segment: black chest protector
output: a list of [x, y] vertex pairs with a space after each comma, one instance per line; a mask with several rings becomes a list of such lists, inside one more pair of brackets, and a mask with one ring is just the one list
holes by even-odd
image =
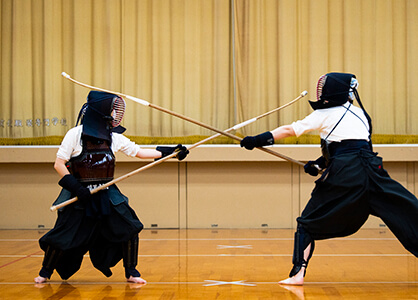
[[66, 165], [71, 174], [77, 178], [81, 183], [98, 184], [108, 182], [114, 178], [115, 158], [110, 146], [110, 142], [106, 140], [96, 139], [91, 137], [83, 136], [82, 139], [82, 152], [77, 156], [70, 159]]

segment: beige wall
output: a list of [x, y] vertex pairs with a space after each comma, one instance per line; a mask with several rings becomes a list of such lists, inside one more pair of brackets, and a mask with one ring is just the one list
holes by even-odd
[[[185, 161], [179, 163], [175, 160], [158, 165], [120, 182], [117, 186], [130, 198], [130, 202], [147, 229], [151, 227], [153, 223], [160, 228], [243, 228], [295, 228], [295, 219], [300, 213], [307, 201], [313, 185], [314, 178], [304, 173], [301, 167], [278, 159], [261, 151], [245, 151], [236, 146], [204, 146], [194, 149]], [[49, 207], [59, 193], [58, 176], [52, 167], [57, 147], [0, 147], [0, 229], [36, 229], [40, 225], [50, 229], [53, 225], [57, 214], [49, 211]], [[376, 145], [375, 149], [384, 159], [386, 168], [392, 177], [416, 194], [418, 190], [418, 145]], [[319, 155], [318, 146], [274, 146], [276, 151], [302, 161], [314, 158]], [[150, 162], [145, 162], [117, 155], [117, 177], [132, 171]], [[378, 227], [382, 225], [382, 220], [375, 218], [370, 218], [365, 227]]]

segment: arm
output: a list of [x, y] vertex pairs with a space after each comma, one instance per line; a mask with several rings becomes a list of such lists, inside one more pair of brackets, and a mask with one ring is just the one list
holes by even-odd
[[[318, 160], [313, 161], [309, 161], [304, 167], [305, 172], [313, 176], [317, 176], [321, 170], [325, 168], [325, 160], [322, 156], [317, 159]], [[278, 140], [284, 138], [293, 136], [297, 136], [293, 128], [293, 126], [289, 125], [285, 125], [277, 128], [272, 131], [271, 132], [274, 138], [274, 140]]]
[[[189, 151], [186, 146], [181, 145], [183, 144], [177, 144], [179, 145], [173, 147], [163, 146], [157, 146], [155, 150], [161, 153], [161, 158], [170, 155], [175, 152], [178, 153], [174, 156], [180, 161], [186, 158], [189, 153]], [[159, 158], [157, 158], [155, 159], [158, 160]]]
[[77, 196], [79, 200], [84, 201], [88, 200], [91, 194], [88, 188], [84, 187], [69, 171], [66, 166], [67, 161], [71, 156], [71, 154], [76, 147], [78, 147], [77, 142], [79, 140], [81, 133], [81, 129], [73, 128], [66, 134], [57, 153], [57, 157], [54, 164], [54, 168], [60, 177], [59, 185], [73, 194]]
[[161, 152], [154, 149], [144, 149], [142, 148], [137, 152], [136, 157], [143, 159], [147, 159], [152, 158], [154, 159], [163, 157]]
[[59, 182], [59, 185], [70, 192], [75, 195], [82, 201], [88, 200], [91, 194], [88, 188], [84, 187], [73, 175], [71, 175], [66, 166], [66, 160], [57, 157], [54, 166], [54, 168], [60, 176], [61, 178]]
[[291, 125], [285, 125], [275, 129], [272, 131], [268, 131], [258, 135], [254, 136], [248, 136], [243, 139], [240, 143], [241, 147], [245, 147], [246, 149], [251, 150], [256, 147], [260, 147], [274, 144], [276, 140], [296, 135]]
[[156, 160], [169, 155], [176, 151], [178, 151], [178, 153], [175, 157], [179, 160], [183, 160], [188, 154], [189, 152], [186, 147], [180, 144], [174, 147], [169, 147], [159, 146], [155, 148], [157, 149], [143, 149], [141, 148], [137, 153], [136, 157], [144, 159], [145, 158], [152, 158], [156, 159]]
[[281, 126], [271, 131], [275, 141], [281, 139], [294, 136], [296, 135], [292, 126], [290, 125], [283, 125], [285, 126]]
[[66, 161], [60, 158], [56, 158], [54, 166], [54, 168], [61, 178], [70, 173], [67, 168], [66, 165]]
[[315, 130], [319, 130], [323, 126], [324, 116], [320, 110], [316, 110], [307, 116], [303, 119], [292, 123], [293, 124], [285, 125], [281, 126], [271, 131], [266, 132], [255, 136], [248, 136], [244, 138], [241, 142], [241, 146], [247, 148], [245, 149], [251, 150], [255, 147], [260, 147], [274, 144], [274, 141], [285, 138], [289, 137], [294, 136], [298, 137], [303, 134]]
[[154, 149], [146, 149], [142, 148], [138, 145], [131, 141], [126, 137], [121, 134], [114, 134], [113, 137], [112, 146], [116, 146], [113, 149], [115, 153], [120, 150], [126, 155], [143, 159], [158, 159], [171, 154], [175, 151], [179, 152], [176, 156], [177, 160], [182, 160], [186, 157], [189, 152], [186, 147], [180, 144], [174, 147], [169, 147], [159, 146]]

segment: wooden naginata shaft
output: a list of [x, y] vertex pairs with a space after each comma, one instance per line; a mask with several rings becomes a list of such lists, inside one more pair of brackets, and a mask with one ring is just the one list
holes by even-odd
[[[177, 155], [177, 151], [171, 154], [144, 166], [124, 175], [106, 183], [95, 188], [90, 191], [93, 194], [110, 186], [128, 178], [150, 168], [163, 162]], [[189, 151], [201, 145], [222, 135], [228, 134], [230, 131], [238, 129], [252, 123], [256, 121], [260, 118], [266, 116], [273, 112], [271, 111], [259, 116], [243, 122], [232, 127], [226, 130], [211, 136], [200, 141], [186, 148], [189, 150]], [[79, 198], [75, 197], [56, 205], [50, 207], [50, 211], [55, 211], [66, 206], [71, 204], [77, 201]], [[296, 101], [296, 99], [278, 108], [274, 109], [275, 112], [286, 107]], [[261, 148], [268, 151], [270, 149]], [[295, 160], [296, 163], [302, 163]], [[106, 91], [115, 94], [114, 92]], [[300, 95], [297, 99], [301, 97]], [[286, 159], [291, 159], [290, 157]], [[239, 137], [235, 137], [239, 139]]]
[[[177, 155], [177, 152], [173, 152], [173, 153], [157, 160], [133, 171], [117, 178], [110, 181], [91, 190], [90, 193], [93, 194], [110, 186], [128, 178], [139, 173], [159, 164]], [[51, 207], [50, 210], [55, 211], [77, 201], [79, 198], [75, 197], [56, 205]], [[186, 149], [190, 150], [216, 137], [221, 134], [217, 134], [216, 136], [212, 136], [205, 139], [194, 144]]]
[[[62, 72], [62, 76], [79, 85], [91, 89], [111, 93], [129, 99], [145, 106], [149, 106], [150, 107], [169, 114], [177, 117], [200, 126], [225, 136], [229, 137], [238, 141], [243, 139], [226, 131], [223, 131], [211, 126], [196, 120], [151, 103], [145, 100], [121, 93], [100, 88], [83, 83], [71, 78], [71, 76], [64, 72]], [[294, 103], [303, 97], [307, 95], [307, 91], [303, 91], [298, 97], [286, 104], [247, 121], [243, 122], [246, 125], [254, 122], [264, 117], [280, 110]], [[299, 165], [303, 166], [306, 164], [304, 163], [269, 149], [261, 147], [256, 148], [260, 150], [280, 158]], [[236, 130], [235, 125], [232, 129]]]

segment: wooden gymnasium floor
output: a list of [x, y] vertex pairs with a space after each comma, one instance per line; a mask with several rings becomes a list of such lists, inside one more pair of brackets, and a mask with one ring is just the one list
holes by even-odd
[[7, 299], [332, 299], [336, 298], [349, 299], [418, 299], [418, 260], [404, 249], [387, 229], [382, 229], [364, 229], [350, 237], [317, 242], [315, 254], [309, 265], [305, 286], [289, 288], [278, 285], [277, 281], [286, 277], [291, 267], [293, 240], [293, 230], [223, 230], [144, 230], [140, 235], [139, 269], [148, 283], [145, 287], [126, 283], [123, 274], [122, 263], [118, 264], [113, 270], [114, 276], [107, 278], [93, 268], [87, 256], [80, 271], [67, 281], [62, 281], [55, 272], [50, 282], [43, 285], [36, 285], [33, 281], [41, 265], [43, 254], [38, 245], [37, 240], [44, 232], [35, 230], [0, 230], [0, 299]]

